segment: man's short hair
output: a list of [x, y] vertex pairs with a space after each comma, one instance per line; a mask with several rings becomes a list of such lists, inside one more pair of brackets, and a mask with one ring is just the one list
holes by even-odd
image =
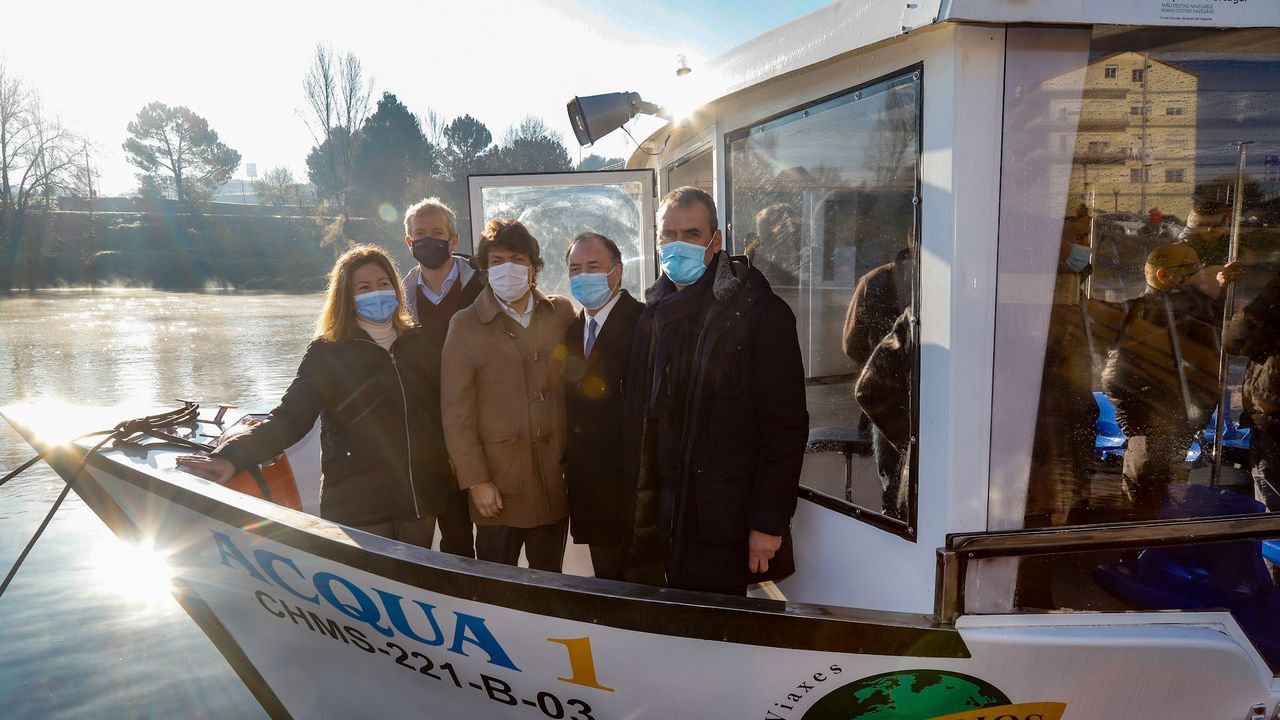
[[1158, 270], [1171, 268], [1188, 263], [1188, 250], [1198, 262], [1199, 256], [1190, 245], [1184, 242], [1177, 242], [1155, 247], [1149, 254], [1144, 265], [1144, 273], [1148, 285], [1155, 287]]
[[687, 208], [699, 203], [706, 208], [710, 221], [710, 230], [713, 235], [718, 229], [718, 220], [715, 202], [711, 195], [702, 189], [692, 186], [684, 186], [671, 191], [663, 198], [660, 207], [670, 206], [680, 208]]
[[1186, 221], [1186, 226], [1190, 228], [1213, 227], [1218, 228], [1226, 226], [1230, 212], [1230, 206], [1223, 202], [1216, 200], [1198, 200], [1195, 205], [1194, 209], [1189, 212]]
[[489, 268], [489, 252], [496, 247], [512, 252], [526, 255], [536, 272], [541, 271], [545, 263], [541, 256], [539, 243], [518, 220], [494, 218], [488, 222], [483, 232], [477, 253], [478, 267]]
[[434, 212], [442, 213], [445, 217], [450, 237], [457, 234], [456, 227], [456, 214], [437, 197], [424, 198], [407, 209], [404, 218], [406, 237], [411, 235], [410, 223], [412, 218], [416, 217], [421, 218]]
[[603, 235], [592, 231], [585, 231], [578, 234], [570, 243], [565, 254], [565, 262], [569, 263], [569, 258], [574, 248], [580, 243], [586, 240], [594, 239], [598, 241], [603, 245], [614, 264], [619, 266], [623, 263], [621, 251], [615, 242]]
[[1227, 203], [1217, 200], [1202, 199], [1196, 201], [1194, 207], [1194, 212], [1201, 216], [1210, 215], [1225, 215], [1229, 213], [1230, 207]]

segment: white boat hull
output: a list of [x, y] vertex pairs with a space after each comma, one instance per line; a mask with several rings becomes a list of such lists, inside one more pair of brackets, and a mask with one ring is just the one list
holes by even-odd
[[[796, 720], [837, 717], [1004, 720], [1155, 718], [1243, 718], [1257, 704], [1271, 711], [1279, 698], [1270, 671], [1227, 612], [1009, 615], [964, 617], [946, 626], [927, 616], [684, 593], [515, 568], [449, 556], [359, 532], [173, 471], [178, 450], [109, 450], [94, 458], [75, 489], [119, 536], [146, 539], [169, 557], [178, 597], [273, 717], [590, 718], [776, 718]], [[85, 451], [76, 445], [51, 453], [49, 462], [67, 478]], [[32, 432], [11, 418], [33, 445], [42, 447]]]

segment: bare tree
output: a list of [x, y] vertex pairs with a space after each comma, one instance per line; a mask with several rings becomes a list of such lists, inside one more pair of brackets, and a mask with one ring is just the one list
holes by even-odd
[[438, 148], [444, 146], [446, 141], [445, 134], [445, 130], [448, 124], [445, 118], [435, 110], [430, 109], [420, 117], [420, 124], [424, 135], [431, 144]]
[[266, 171], [262, 177], [253, 181], [254, 190], [261, 203], [281, 207], [297, 202], [298, 194], [296, 181], [290, 170], [282, 165]]
[[335, 186], [331, 200], [345, 208], [347, 189], [352, 163], [358, 144], [358, 131], [369, 113], [373, 89], [373, 78], [366, 78], [361, 61], [349, 51], [340, 57], [328, 45], [317, 43], [311, 63], [304, 77], [303, 86], [308, 112], [304, 119], [316, 143], [315, 152], [321, 153], [320, 163], [325, 169], [329, 178], [338, 182], [315, 183], [319, 186]]
[[[32, 214], [48, 210], [53, 196], [70, 185], [80, 141], [57, 121], [43, 113], [38, 93], [0, 63], [0, 236], [3, 240], [3, 253], [0, 257], [0, 292], [7, 292], [12, 287], [18, 260], [28, 239], [26, 235]], [[33, 245], [26, 255], [37, 249]]]

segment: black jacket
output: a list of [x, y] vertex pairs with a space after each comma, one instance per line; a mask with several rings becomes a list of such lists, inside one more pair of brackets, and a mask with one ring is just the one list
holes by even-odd
[[1273, 431], [1280, 431], [1280, 275], [1276, 275], [1264, 287], [1258, 296], [1232, 317], [1223, 332], [1223, 343], [1228, 352], [1249, 357], [1249, 362], [1242, 387], [1242, 400], [1245, 412], [1241, 422]]
[[388, 353], [360, 329], [356, 338], [335, 343], [318, 339], [309, 344], [294, 380], [266, 421], [227, 442], [215, 452], [241, 470], [269, 459], [303, 438], [320, 417], [322, 464], [321, 517], [356, 527], [438, 515], [443, 510], [449, 472], [439, 427], [439, 380], [440, 370], [424, 334], [416, 328], [398, 337]]
[[891, 329], [870, 352], [855, 383], [854, 396], [860, 408], [897, 451], [904, 454], [909, 450], [910, 439], [913, 434], [911, 405], [912, 375], [915, 354], [911, 312], [904, 310], [895, 321]]
[[567, 330], [565, 341], [568, 351], [564, 370], [568, 432], [566, 474], [572, 534], [575, 542], [602, 545], [621, 545], [628, 535], [629, 521], [626, 512], [626, 501], [629, 495], [622, 461], [625, 384], [635, 326], [644, 306], [623, 289], [597, 338], [590, 357], [583, 360], [585, 313], [579, 313]]
[[1151, 288], [1131, 302], [1114, 349], [1109, 353], [1102, 377], [1104, 388], [1116, 407], [1119, 424], [1128, 435], [1145, 435], [1157, 428], [1184, 425], [1189, 433], [1204, 427], [1217, 401], [1218, 387], [1217, 328], [1221, 326], [1221, 305], [1193, 286], [1182, 285], [1162, 291]]
[[[629, 476], [637, 479], [632, 536], [625, 555], [627, 577], [651, 581], [657, 563], [664, 564], [667, 584], [683, 588], [712, 589], [783, 578], [795, 571], [788, 528], [795, 509], [808, 428], [803, 367], [793, 312], [771, 289], [762, 273], [719, 253], [700, 282], [680, 292], [664, 275], [650, 290], [635, 334], [626, 404], [626, 462]], [[747, 541], [750, 530], [783, 536], [783, 545], [764, 574], [749, 574]], [[664, 447], [679, 449], [674, 464], [677, 477], [666, 480], [668, 497], [674, 494], [670, 528], [660, 526], [663, 474], [674, 466], [659, 450]], [[698, 303], [693, 316], [679, 304]]]

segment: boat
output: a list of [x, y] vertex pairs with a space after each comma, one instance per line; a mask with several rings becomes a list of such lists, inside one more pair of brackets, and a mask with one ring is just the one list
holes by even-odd
[[[972, 720], [1280, 718], [1280, 598], [1268, 572], [1280, 526], [1216, 461], [1189, 463], [1190, 482], [1171, 486], [1158, 517], [1136, 520], [1114, 512], [1085, 521], [1059, 501], [1036, 527], [1027, 513], [1062, 221], [1078, 204], [1101, 213], [1191, 215], [1193, 197], [1219, 187], [1246, 199], [1245, 166], [1265, 185], [1280, 118], [1257, 110], [1280, 93], [1280, 5], [1264, 1], [1065, 0], [1048, 4], [1001, 0], [843, 1], [786, 24], [686, 74], [696, 108], [683, 117], [629, 92], [577, 98], [569, 105], [582, 141], [591, 142], [643, 112], [668, 116], [619, 171], [471, 177], [471, 218], [519, 215], [538, 237], [569, 239], [578, 225], [605, 223], [627, 257], [626, 283], [637, 292], [657, 276], [653, 212], [661, 192], [689, 184], [714, 195], [730, 252], [747, 255], [795, 311], [805, 364], [812, 426], [793, 534], [798, 571], [775, 587], [736, 598], [543, 572], [459, 558], [377, 537], [316, 516], [317, 445], [306, 439], [257, 476], [223, 487], [175, 469], [175, 457], [215, 442], [241, 420], [231, 411], [191, 410], [176, 424], [100, 422], [115, 434], [67, 441], [67, 418], [91, 416], [91, 409], [52, 413], [38, 406], [4, 408], [3, 416], [119, 537], [148, 542], [169, 558], [177, 597], [272, 717], [699, 718]], [[841, 325], [857, 280], [885, 265], [899, 270], [916, 349], [910, 392], [912, 437], [900, 460], [900, 493], [886, 497], [852, 393], [855, 369], [841, 351]], [[1142, 232], [1109, 235], [1092, 222], [1085, 327], [1091, 357], [1105, 347], [1117, 305], [1138, 281], [1127, 253], [1147, 250]], [[1092, 464], [1084, 492], [1097, 508], [1116, 503], [1122, 432], [1087, 438]], [[568, 280], [548, 273], [545, 290], [557, 292]], [[1239, 240], [1241, 202], [1236, 202], [1231, 235]]]

